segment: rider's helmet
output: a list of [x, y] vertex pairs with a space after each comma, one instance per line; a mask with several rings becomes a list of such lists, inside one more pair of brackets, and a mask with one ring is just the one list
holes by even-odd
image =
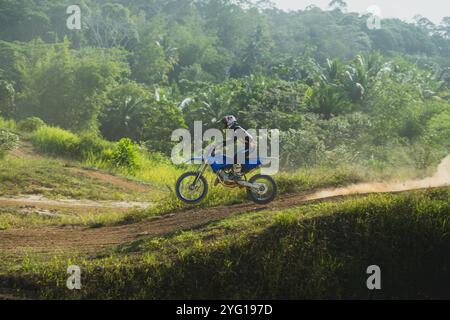
[[237, 120], [235, 116], [231, 115], [228, 115], [223, 118], [222, 122], [227, 130], [233, 127], [237, 122]]

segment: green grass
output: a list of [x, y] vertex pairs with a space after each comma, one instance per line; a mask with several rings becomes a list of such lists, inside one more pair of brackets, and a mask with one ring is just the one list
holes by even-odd
[[1, 117], [0, 118], [0, 128], [2, 129], [6, 129], [11, 131], [15, 131], [17, 130], [17, 126], [15, 121], [10, 119], [5, 119]]
[[[332, 202], [312, 203], [287, 210], [242, 214], [187, 232], [179, 232], [165, 237], [151, 238], [127, 245], [105, 253], [94, 259], [81, 256], [59, 256], [45, 263], [41, 258], [29, 256], [19, 265], [2, 266], [3, 271], [2, 281], [11, 289], [27, 288], [28, 295], [44, 298], [228, 298], [238, 299], [295, 298], [315, 299], [334, 298], [338, 299], [419, 298], [449, 298], [448, 284], [450, 280], [450, 237], [450, 188], [389, 195], [373, 195]], [[69, 264], [81, 265], [83, 272], [83, 289], [73, 293], [65, 289], [66, 269]], [[382, 291], [369, 291], [366, 287], [366, 268], [373, 264], [380, 265], [382, 272]], [[9, 275], [8, 270], [14, 270], [14, 276]]]
[[77, 156], [77, 147], [80, 142], [80, 138], [75, 134], [65, 130], [59, 128], [46, 126], [46, 127], [39, 128], [36, 132], [32, 134], [31, 138], [32, 144], [40, 151], [52, 155], [58, 156], [73, 157]]
[[0, 161], [0, 196], [4, 197], [11, 196], [36, 194], [55, 199], [62, 198], [84, 199], [97, 200], [149, 200], [151, 195], [140, 194], [87, 176], [81, 173], [69, 169], [62, 160], [50, 159], [28, 158], [20, 159], [9, 156]]
[[350, 184], [361, 182], [365, 180], [360, 169], [355, 168], [348, 166], [337, 166], [339, 167], [318, 168], [299, 169], [293, 172], [285, 173], [281, 173], [276, 176], [277, 183], [279, 186], [279, 190], [282, 194], [286, 193], [309, 192], [323, 188], [329, 188], [346, 186]]
[[173, 186], [178, 177], [184, 172], [185, 168], [178, 168], [170, 163], [170, 160], [164, 157], [152, 159], [146, 152], [140, 152], [138, 155], [138, 165], [136, 169], [130, 172], [125, 168], [112, 167], [108, 162], [92, 154], [91, 154], [82, 162], [83, 166], [94, 168], [118, 174], [143, 181], [164, 189], [173, 188]]

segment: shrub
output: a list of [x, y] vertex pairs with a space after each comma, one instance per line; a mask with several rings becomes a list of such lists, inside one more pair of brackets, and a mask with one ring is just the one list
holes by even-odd
[[104, 140], [96, 134], [90, 133], [85, 133], [80, 136], [80, 140], [78, 146], [78, 154], [84, 159], [85, 159], [92, 154], [97, 156], [102, 154], [106, 150], [113, 147], [113, 143]]
[[282, 166], [285, 168], [296, 168], [301, 166], [305, 167], [317, 165], [323, 161], [326, 147], [323, 142], [314, 132], [303, 130], [295, 130], [291, 129], [280, 133], [281, 147], [281, 157], [283, 160]]
[[41, 119], [37, 117], [30, 117], [20, 121], [18, 124], [18, 128], [20, 131], [29, 132], [34, 132], [45, 125], [44, 121]]
[[17, 147], [19, 140], [18, 136], [15, 134], [7, 130], [0, 129], [0, 158], [4, 157], [8, 151], [12, 150]]
[[111, 162], [113, 166], [127, 169], [129, 171], [133, 171], [137, 168], [138, 158], [138, 148], [131, 140], [127, 138], [122, 138], [116, 145], [110, 156], [111, 156]]

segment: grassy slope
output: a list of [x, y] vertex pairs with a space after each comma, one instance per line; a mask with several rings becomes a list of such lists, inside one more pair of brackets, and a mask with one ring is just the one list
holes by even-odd
[[[96, 259], [87, 259], [82, 257], [58, 258], [43, 264], [27, 258], [14, 278], [2, 277], [9, 287], [27, 288], [40, 297], [82, 298], [308, 298], [450, 298], [447, 284], [450, 280], [450, 237], [450, 200], [450, 188], [391, 195], [374, 195], [305, 205], [282, 212], [264, 212], [240, 215], [190, 231], [142, 241], [125, 246]], [[67, 265], [76, 263], [83, 267], [83, 290], [71, 293], [64, 288]], [[382, 291], [368, 291], [365, 285], [367, 277], [366, 268], [373, 264], [380, 265], [382, 272]]]
[[[6, 198], [13, 197], [42, 196], [52, 199], [64, 199], [112, 201], [139, 201], [150, 202], [158, 200], [165, 193], [152, 188], [147, 192], [140, 192], [110, 182], [97, 179], [66, 166], [67, 161], [41, 156], [36, 156], [27, 154], [21, 157], [10, 155], [0, 161], [0, 197]], [[114, 223], [121, 221], [128, 215], [135, 215], [134, 211], [117, 210], [109, 208], [102, 209], [98, 208], [45, 208], [50, 215], [41, 215], [33, 211], [39, 211], [33, 206], [27, 205], [25, 200], [24, 205], [3, 205], [0, 209], [0, 229], [35, 227], [41, 225], [80, 225], [97, 226]], [[77, 165], [73, 160], [72, 164]]]
[[144, 195], [95, 179], [66, 167], [64, 162], [59, 160], [48, 158], [33, 158], [29, 157], [20, 159], [10, 156], [5, 159], [0, 161], [0, 196], [5, 197], [21, 195], [42, 195], [53, 199], [63, 198], [101, 200], [124, 200], [149, 199], [149, 195]]

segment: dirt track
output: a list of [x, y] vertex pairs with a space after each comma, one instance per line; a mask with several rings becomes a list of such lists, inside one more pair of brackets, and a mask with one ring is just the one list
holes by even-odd
[[151, 221], [146, 221], [132, 224], [99, 228], [63, 227], [45, 227], [29, 229], [15, 229], [0, 231], [0, 251], [6, 252], [10, 254], [25, 252], [46, 253], [54, 253], [68, 251], [87, 253], [92, 253], [104, 248], [131, 242], [146, 237], [159, 236], [182, 230], [187, 230], [240, 213], [287, 208], [311, 201], [324, 201], [335, 200], [339, 195], [319, 198], [312, 195], [298, 195], [283, 196], [267, 206], [259, 206], [252, 203], [201, 209], [193, 209], [157, 218]]
[[148, 207], [153, 204], [151, 202], [129, 201], [107, 201], [109, 200], [99, 201], [89, 200], [65, 199], [55, 200], [46, 198], [40, 195], [28, 195], [30, 196], [9, 197], [11, 198], [0, 197], [0, 206], [13, 206], [11, 207], [20, 206], [24, 207], [24, 206], [44, 208], [66, 208], [73, 209], [80, 208], [87, 209], [91, 208], [120, 209], [126, 210], [127, 209], [139, 208], [143, 209]]
[[73, 250], [79, 252], [95, 252], [99, 249], [134, 241], [144, 237], [163, 235], [180, 230], [191, 229], [207, 223], [219, 220], [234, 214], [272, 209], [281, 209], [294, 206], [305, 202], [307, 198], [305, 195], [293, 195], [283, 197], [266, 206], [259, 206], [251, 203], [202, 209], [193, 209], [158, 218], [152, 221], [146, 221], [132, 224], [99, 228], [63, 227], [44, 227], [29, 229], [13, 229], [0, 231], [0, 251], [14, 253], [26, 252], [55, 253], [59, 251]]

